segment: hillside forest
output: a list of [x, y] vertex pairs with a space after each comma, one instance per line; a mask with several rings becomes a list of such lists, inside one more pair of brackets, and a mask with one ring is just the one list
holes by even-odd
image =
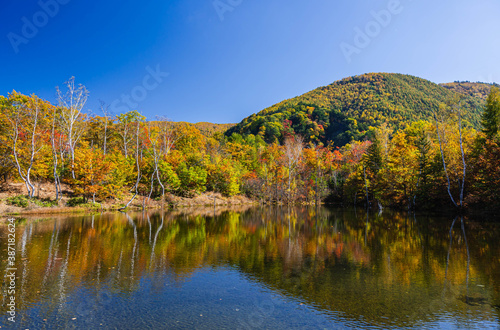
[[85, 86], [76, 84], [73, 77], [60, 89], [56, 88], [57, 102], [53, 104], [34, 95], [27, 95], [14, 91], [6, 96], [0, 96], [0, 171], [3, 187], [10, 182], [24, 183], [30, 199], [37, 199], [41, 183], [52, 183], [56, 189], [52, 200], [59, 201], [66, 192], [61, 185], [71, 186], [71, 195], [91, 203], [107, 200], [123, 201], [124, 209], [136, 198], [167, 200], [169, 196], [193, 197], [205, 192], [216, 192], [226, 196], [242, 194], [262, 203], [333, 203], [345, 205], [368, 205], [375, 208], [392, 207], [407, 209], [468, 208], [494, 208], [500, 206], [500, 92], [497, 87], [465, 88], [467, 84], [451, 84], [440, 86], [415, 77], [400, 75], [371, 74], [358, 77], [352, 77], [281, 103], [248, 118], [236, 125], [193, 124], [173, 122], [164, 117], [146, 118], [137, 110], [112, 116], [103, 102], [98, 116], [85, 111], [88, 92]]

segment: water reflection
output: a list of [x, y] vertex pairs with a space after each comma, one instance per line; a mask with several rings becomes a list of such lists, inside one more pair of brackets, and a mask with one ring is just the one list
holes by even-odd
[[[103, 320], [97, 316], [124, 311], [135, 300], [142, 301], [146, 308], [165, 302], [166, 296], [176, 292], [183, 297], [180, 313], [186, 312], [202, 301], [189, 298], [202, 293], [207, 297], [239, 297], [240, 301], [252, 291], [267, 290], [298, 308], [303, 304], [309, 308], [300, 315], [313, 319], [318, 311], [329, 323], [325, 326], [346, 327], [373, 326], [383, 328], [430, 327], [463, 327], [482, 328], [499, 326], [500, 286], [500, 246], [498, 239], [500, 228], [497, 224], [475, 222], [464, 218], [450, 220], [395, 213], [371, 214], [323, 208], [282, 208], [223, 209], [200, 209], [158, 213], [116, 214], [22, 220], [17, 229], [17, 308], [20, 320], [27, 326], [48, 322], [70, 322], [73, 316], [83, 317], [88, 325], [96, 325]], [[223, 286], [226, 281], [232, 281], [235, 273], [258, 286], [238, 294]], [[273, 317], [282, 327], [288, 327], [294, 310], [280, 309], [273, 304]], [[205, 319], [200, 325], [205, 326], [229, 316], [214, 313], [211, 320]], [[203, 277], [205, 282], [196, 280], [207, 270], [215, 272], [213, 277]], [[6, 253], [4, 244], [0, 266], [6, 270]], [[6, 242], [7, 228], [2, 226], [0, 230], [2, 242]], [[125, 320], [117, 318], [112, 325], [120, 327]], [[6, 298], [3, 292], [2, 310], [6, 310]], [[213, 305], [213, 311], [220, 310], [223, 305]], [[151, 326], [152, 319], [143, 321]], [[1, 325], [9, 324], [3, 318]]]

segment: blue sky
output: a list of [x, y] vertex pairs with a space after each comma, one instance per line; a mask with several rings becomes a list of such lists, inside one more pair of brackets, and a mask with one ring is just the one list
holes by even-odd
[[90, 91], [87, 109], [99, 114], [99, 99], [111, 105], [115, 113], [137, 109], [149, 118], [160, 115], [176, 121], [229, 123], [238, 122], [245, 117], [282, 100], [293, 97], [345, 77], [370, 72], [394, 72], [412, 74], [438, 83], [459, 80], [500, 82], [500, 2], [496, 0], [465, 1], [461, 0], [428, 1], [394, 0], [375, 1], [359, 0], [182, 0], [103, 1], [85, 0], [1, 0], [0, 8], [0, 95], [6, 95], [14, 89], [25, 94], [34, 93], [55, 103], [55, 86], [61, 86], [72, 75]]

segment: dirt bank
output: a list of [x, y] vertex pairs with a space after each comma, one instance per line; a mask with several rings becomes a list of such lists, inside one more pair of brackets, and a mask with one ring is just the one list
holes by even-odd
[[[67, 202], [73, 197], [73, 192], [70, 187], [66, 185], [62, 184], [63, 195], [62, 199], [55, 205], [48, 207], [41, 206], [40, 203], [29, 201], [27, 207], [21, 207], [9, 204], [7, 199], [17, 196], [27, 195], [27, 190], [23, 183], [11, 183], [2, 185], [0, 192], [0, 214], [47, 214], [66, 213], [85, 212], [105, 210], [117, 210], [125, 205], [132, 196], [131, 194], [125, 194], [124, 198], [120, 200], [114, 199], [99, 201], [94, 205], [91, 203], [81, 206], [71, 207], [67, 206]], [[225, 197], [218, 193], [210, 193], [212, 192], [199, 195], [192, 198], [185, 198], [168, 194], [165, 197], [163, 202], [160, 200], [152, 200], [142, 196], [137, 196], [129, 206], [129, 210], [138, 210], [143, 208], [152, 209], [167, 207], [178, 208], [204, 206], [213, 206], [214, 204], [218, 206], [229, 205], [242, 205], [255, 204], [256, 202], [251, 200], [244, 196], [239, 196]], [[55, 201], [55, 189], [53, 183], [42, 183], [37, 186], [36, 194], [37, 200]]]

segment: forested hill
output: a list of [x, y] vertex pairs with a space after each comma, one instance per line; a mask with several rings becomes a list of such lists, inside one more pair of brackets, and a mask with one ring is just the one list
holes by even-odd
[[483, 97], [461, 91], [456, 88], [445, 87], [415, 76], [385, 73], [372, 73], [346, 78], [323, 87], [318, 88], [303, 95], [283, 101], [248, 117], [227, 131], [227, 136], [233, 133], [261, 135], [269, 142], [281, 140], [286, 133], [295, 133], [304, 136], [306, 141], [323, 142], [333, 141], [335, 145], [343, 145], [353, 139], [358, 140], [363, 138], [371, 126], [376, 127], [383, 123], [395, 128], [402, 128], [410, 122], [418, 120], [431, 120], [433, 111], [439, 110], [440, 105], [463, 96], [464, 123], [478, 128], [484, 102]]
[[202, 135], [209, 137], [216, 133], [223, 133], [232, 127], [236, 125], [237, 124], [218, 124], [206, 122], [197, 122], [199, 123], [191, 124], [195, 127], [200, 131]]
[[485, 101], [489, 93], [492, 86], [500, 87], [498, 84], [494, 84], [478, 82], [472, 83], [474, 82], [454, 82], [452, 83], [446, 83], [439, 85], [453, 91], [470, 96], [482, 99], [484, 101]]

